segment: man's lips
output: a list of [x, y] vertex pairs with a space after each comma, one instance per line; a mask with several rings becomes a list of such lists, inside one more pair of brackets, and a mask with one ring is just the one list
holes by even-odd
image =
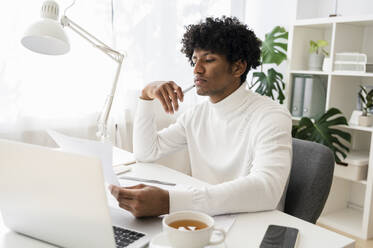
[[200, 86], [207, 82], [207, 80], [200, 78], [198, 78], [193, 81], [195, 81], [195, 85], [198, 86]]

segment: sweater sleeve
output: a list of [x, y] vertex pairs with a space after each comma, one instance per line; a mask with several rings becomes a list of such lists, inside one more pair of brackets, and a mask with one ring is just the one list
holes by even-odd
[[258, 122], [255, 128], [256, 132], [256, 136], [253, 140], [251, 146], [254, 150], [254, 157], [250, 165], [251, 169], [249, 174], [234, 180], [215, 185], [211, 185], [200, 188], [190, 186], [177, 188], [170, 192], [170, 212], [190, 209], [204, 212], [213, 215], [229, 213], [248, 212], [262, 211], [275, 209], [279, 202], [285, 188], [290, 171], [292, 152], [291, 127], [291, 118], [288, 112], [282, 111], [263, 116]]
[[134, 123], [133, 146], [134, 144], [134, 155], [137, 161], [144, 162], [152, 162], [168, 154], [186, 147], [186, 139], [184, 126], [182, 125], [183, 115], [181, 115], [175, 123], [166, 128], [165, 128], [158, 132], [157, 129], [154, 110], [154, 101], [140, 100], [138, 105]]

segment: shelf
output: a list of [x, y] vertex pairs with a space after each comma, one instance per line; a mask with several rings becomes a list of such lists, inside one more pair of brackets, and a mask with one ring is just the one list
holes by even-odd
[[337, 76], [349, 76], [366, 77], [373, 77], [373, 73], [362, 72], [346, 71], [334, 71], [330, 74]]
[[341, 24], [356, 25], [354, 26], [368, 27], [373, 26], [373, 23], [372, 16], [365, 18], [351, 18], [339, 20], [337, 23]]
[[294, 25], [295, 26], [310, 26], [318, 28], [322, 28], [332, 24], [333, 23], [347, 23], [355, 25], [364, 26], [372, 26], [373, 24], [373, 15], [367, 15], [365, 16], [350, 16], [346, 17], [342, 16], [336, 17], [323, 18], [303, 19], [297, 20]]
[[343, 125], [338, 125], [338, 127], [340, 127], [344, 129], [356, 130], [361, 131], [371, 132], [373, 131], [373, 127], [367, 127], [351, 124], [347, 125], [349, 126]]
[[346, 178], [335, 175], [334, 176], [334, 177], [349, 181], [351, 182], [360, 184], [365, 185], [367, 184], [367, 181], [365, 180], [353, 180]]
[[356, 181], [354, 182], [359, 183], [365, 185], [367, 184], [367, 180], [359, 180], [361, 181]]
[[297, 20], [294, 24], [295, 27], [311, 26], [313, 28], [323, 28], [328, 27], [332, 25], [330, 21], [330, 18], [317, 18], [313, 19], [305, 19]]
[[295, 74], [300, 74], [315, 75], [327, 75], [331, 72], [322, 71], [318, 71], [302, 70], [291, 70], [290, 73]]
[[[344, 129], [355, 130], [369, 132], [373, 132], [373, 127], [367, 127], [351, 124], [347, 125], [349, 126], [343, 125], [336, 125], [336, 127], [339, 127]], [[292, 120], [298, 122], [296, 121], [300, 121], [303, 117], [296, 117], [292, 116]], [[312, 121], [315, 121], [313, 120], [315, 119], [311, 118]]]
[[362, 225], [363, 213], [360, 211], [350, 208], [346, 208], [344, 209], [335, 211], [330, 213], [324, 214], [318, 219], [319, 223], [333, 228], [353, 235], [358, 237], [362, 237]]
[[293, 74], [297, 74], [316, 75], [328, 75], [330, 74], [336, 76], [347, 76], [366, 77], [373, 77], [373, 73], [371, 72], [363, 72], [345, 71], [335, 71], [331, 72], [325, 71], [319, 71], [301, 70], [291, 70], [290, 73]]

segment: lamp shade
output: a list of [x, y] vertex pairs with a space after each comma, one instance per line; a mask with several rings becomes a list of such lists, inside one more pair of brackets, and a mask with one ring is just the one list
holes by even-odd
[[61, 24], [57, 21], [58, 15], [58, 6], [56, 2], [52, 1], [45, 1], [42, 8], [41, 13], [42, 19], [39, 21], [31, 25], [26, 31], [22, 39], [21, 38], [21, 43], [27, 48], [35, 52], [50, 55], [61, 55], [67, 53], [70, 49], [70, 44], [67, 36]]

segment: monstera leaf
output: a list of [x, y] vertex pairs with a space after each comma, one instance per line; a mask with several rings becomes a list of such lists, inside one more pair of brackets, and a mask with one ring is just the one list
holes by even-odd
[[285, 84], [283, 81], [283, 75], [275, 70], [274, 68], [269, 69], [266, 74], [263, 70], [263, 64], [275, 64], [279, 65], [286, 59], [287, 43], [282, 43], [278, 40], [283, 39], [288, 40], [288, 32], [282, 27], [276, 26], [270, 33], [265, 34], [265, 39], [262, 43], [261, 50], [261, 72], [254, 72], [250, 85], [250, 88], [252, 88], [257, 85], [258, 85], [256, 92], [262, 95], [270, 96], [274, 101], [276, 95], [278, 101], [282, 104], [285, 98], [284, 90], [285, 88]]
[[267, 71], [267, 75], [263, 72], [254, 72], [252, 77], [256, 78], [256, 81], [252, 84], [250, 88], [254, 87], [256, 84], [260, 83], [256, 90], [257, 93], [268, 96], [275, 100], [274, 92], [277, 92], [277, 99], [279, 100], [280, 104], [282, 104], [285, 98], [283, 90], [285, 89], [285, 84], [283, 81], [283, 75], [272, 68]]
[[346, 118], [342, 116], [341, 111], [335, 108], [331, 108], [323, 115], [319, 118], [312, 122], [312, 120], [304, 116], [300, 121], [298, 125], [293, 126], [292, 135], [295, 138], [312, 141], [323, 144], [329, 147], [334, 153], [335, 159], [337, 163], [341, 164], [342, 162], [340, 158], [337, 154], [340, 154], [344, 159], [346, 156], [346, 152], [350, 151], [346, 145], [342, 144], [340, 140], [344, 140], [350, 143], [351, 139], [351, 135], [348, 133], [331, 127], [338, 125], [348, 125]]
[[261, 52], [261, 56], [262, 64], [270, 64], [274, 63], [278, 65], [282, 63], [287, 57], [286, 55], [287, 47], [287, 43], [283, 43], [278, 40], [284, 39], [287, 40], [288, 38], [288, 33], [285, 29], [285, 28], [278, 26], [277, 26], [270, 32], [265, 35], [265, 39], [262, 43]]

